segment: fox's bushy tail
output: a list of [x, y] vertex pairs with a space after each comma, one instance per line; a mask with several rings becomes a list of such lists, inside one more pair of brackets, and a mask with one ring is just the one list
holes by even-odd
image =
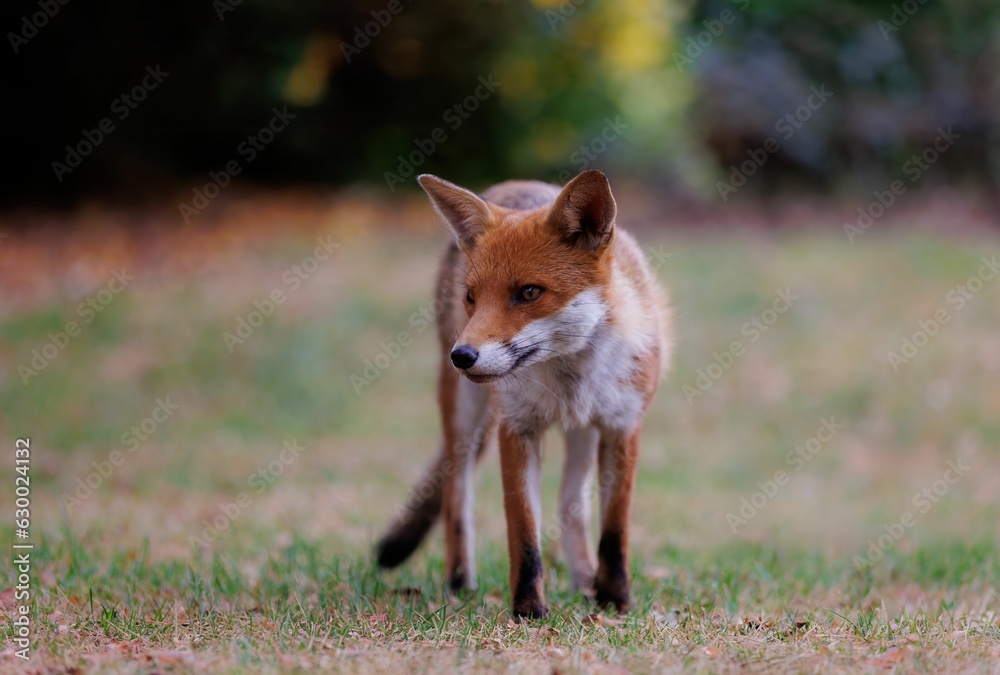
[[437, 457], [414, 488], [407, 503], [399, 509], [396, 517], [376, 546], [376, 554], [378, 565], [383, 568], [393, 568], [404, 562], [420, 545], [440, 515], [442, 507], [445, 475], [443, 465], [445, 455], [443, 445], [439, 450]]

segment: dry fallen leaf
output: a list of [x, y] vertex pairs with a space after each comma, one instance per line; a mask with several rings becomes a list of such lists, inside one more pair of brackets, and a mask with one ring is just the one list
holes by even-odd
[[124, 642], [119, 641], [109, 642], [105, 647], [110, 651], [122, 654], [140, 654], [143, 650], [143, 645], [141, 640], [135, 640]]
[[0, 610], [6, 611], [14, 607], [16, 603], [15, 598], [15, 589], [11, 587], [0, 592]]
[[185, 662], [192, 656], [191, 653], [175, 650], [153, 650], [148, 652], [148, 656], [155, 660], [159, 663], [164, 665], [173, 664], [180, 664]]
[[554, 637], [558, 635], [560, 631], [554, 627], [546, 626], [536, 628], [529, 628], [528, 631], [529, 638], [533, 641], [536, 639], [550, 646], [552, 645]]
[[[367, 617], [368, 624], [372, 629], [383, 628], [390, 631], [393, 627], [393, 622], [388, 620], [388, 616], [385, 612], [372, 614]], [[384, 634], [382, 630], [374, 630], [372, 634], [373, 637], [382, 637]]]
[[752, 630], [765, 630], [769, 629], [773, 626], [773, 622], [760, 616], [756, 617], [746, 617], [743, 621], [744, 626]]
[[603, 614], [593, 613], [584, 617], [582, 620], [583, 625], [588, 626], [616, 626], [620, 625], [621, 621]]
[[657, 624], [663, 625], [669, 628], [676, 628], [681, 622], [682, 616], [679, 608], [673, 608], [666, 612], [658, 611], [652, 611], [651, 616], [652, 620]]
[[891, 667], [899, 664], [905, 661], [908, 655], [908, 649], [904, 648], [902, 649], [894, 646], [890, 648], [875, 660], [876, 665]]
[[669, 610], [664, 618], [665, 623], [670, 627], [675, 627], [680, 625], [682, 616], [679, 608], [673, 608]]
[[673, 574], [671, 570], [665, 567], [654, 566], [646, 568], [644, 575], [647, 578], [659, 580], [672, 578]]

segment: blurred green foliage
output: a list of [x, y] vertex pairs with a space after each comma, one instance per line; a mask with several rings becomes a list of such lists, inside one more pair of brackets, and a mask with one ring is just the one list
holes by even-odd
[[[898, 176], [903, 163], [933, 140], [939, 127], [954, 126], [962, 148], [946, 155], [936, 179], [992, 181], [1000, 154], [996, 122], [1000, 108], [1000, 6], [989, 0], [884, 3], [787, 0], [623, 0], [517, 0], [481, 3], [363, 0], [279, 2], [272, 0], [131, 3], [110, 0], [97, 6], [68, 3], [24, 41], [39, 7], [30, 1], [5, 8], [13, 50], [10, 89], [21, 110], [17, 133], [9, 140], [24, 169], [6, 188], [7, 197], [52, 199], [112, 188], [126, 196], [178, 181], [200, 185], [234, 158], [244, 164], [241, 174], [259, 182], [369, 183], [381, 189], [399, 186], [387, 172], [414, 186], [413, 175], [426, 170], [476, 184], [513, 175], [562, 180], [587, 166], [708, 190], [771, 136], [781, 142], [754, 190], [805, 183], [826, 189], [847, 180], [859, 187]], [[115, 126], [72, 173], [57, 180], [52, 167], [107, 116]], [[141, 82], [146, 67], [159, 65], [170, 75], [123, 120], [111, 110], [114, 102]], [[237, 148], [285, 106], [297, 118], [248, 163]], [[805, 103], [812, 87], [825, 87], [834, 94], [786, 139], [774, 126]], [[481, 78], [500, 83], [493, 91], [475, 99]]]

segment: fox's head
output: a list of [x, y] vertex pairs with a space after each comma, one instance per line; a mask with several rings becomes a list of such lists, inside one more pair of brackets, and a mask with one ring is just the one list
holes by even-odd
[[496, 381], [526, 366], [583, 350], [608, 315], [604, 291], [609, 285], [616, 204], [604, 173], [587, 170], [569, 182], [551, 204], [530, 210], [513, 210], [493, 204], [465, 189], [428, 174], [418, 178], [436, 210], [453, 231], [458, 244], [468, 257], [464, 273], [465, 295], [462, 299], [470, 320], [454, 344], [450, 359], [474, 383]]

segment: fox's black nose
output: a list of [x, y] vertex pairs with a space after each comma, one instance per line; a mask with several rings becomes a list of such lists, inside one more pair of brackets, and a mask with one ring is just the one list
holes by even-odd
[[456, 367], [465, 370], [472, 366], [476, 361], [478, 357], [478, 351], [473, 347], [469, 345], [462, 345], [455, 348], [451, 353], [451, 360]]

